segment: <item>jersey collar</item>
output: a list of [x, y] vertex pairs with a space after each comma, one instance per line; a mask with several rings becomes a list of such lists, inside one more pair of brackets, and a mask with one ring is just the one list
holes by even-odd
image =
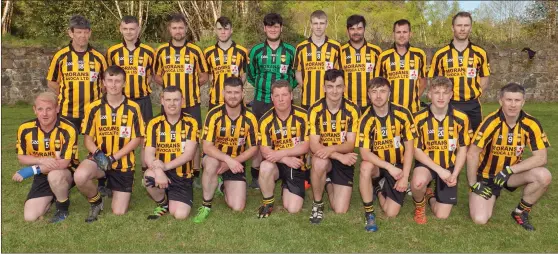
[[189, 42], [188, 40], [185, 40], [184, 44], [180, 46], [175, 46], [172, 42], [172, 38], [169, 42], [169, 44], [171, 47], [178, 48], [182, 48], [186, 46]]
[[[73, 48], [72, 44], [73, 40], [70, 40], [69, 45], [70, 50], [75, 52], [78, 53], [84, 53], [82, 52], [78, 52]], [[86, 52], [91, 50], [94, 48], [91, 46], [92, 45], [88, 43], [87, 47]]]
[[[410, 43], [407, 43], [405, 46], [407, 50], [408, 52], [410, 47], [411, 47]], [[392, 48], [396, 50], [397, 48], [395, 42], [394, 42], [392, 46]]]
[[[139, 38], [138, 38], [134, 44], [135, 47], [138, 48], [140, 47], [141, 42]], [[122, 40], [122, 44], [125, 46], [123, 47], [127, 47], [126, 41], [123, 39]]]
[[[107, 104], [110, 108], [110, 104], [108, 103], [107, 96], [105, 93], [101, 98], [101, 100], [102, 102]], [[128, 99], [123, 93], [124, 99], [120, 105], [115, 108], [117, 108], [121, 106], [122, 105], [127, 104]]]
[[[502, 122], [506, 123], [506, 119], [502, 109], [501, 106], [498, 110], [499, 117]], [[525, 110], [521, 110], [519, 114], [519, 116], [516, 122], [516, 123], [520, 122], [525, 116], [527, 114], [523, 111]]]
[[[451, 104], [452, 103], [448, 104], [448, 108], [447, 110], [446, 117], [451, 116], [452, 116], [454, 112], [453, 113], [453, 108]], [[435, 117], [432, 111], [431, 110], [431, 105], [429, 105], [428, 108], [428, 112], [430, 117], [435, 118]]]
[[[226, 49], [227, 50], [220, 48], [220, 47], [217, 41], [215, 44], [215, 47], [224, 51], [226, 51], [230, 49], [233, 48], [237, 47], [236, 46], [236, 42], [233, 40], [230, 47], [229, 46], [229, 49]], [[266, 41], [267, 43], [267, 40]]]
[[[449, 44], [449, 47], [457, 50], [454, 46], [453, 42], [455, 41], [452, 39]], [[469, 39], [468, 44], [466, 48], [470, 48], [472, 45], [471, 41]]]
[[[326, 34], [324, 41], [324, 46], [327, 42], [328, 43], [329, 38]], [[310, 38], [309, 36], [308, 40], [310, 43], [314, 43], [312, 40], [312, 35], [310, 35]]]
[[[271, 47], [268, 42], [267, 39], [264, 41], [264, 44], [265, 46], [270, 48], [271, 50]], [[280, 39], [279, 45], [278, 45], [277, 49], [283, 46], [284, 41]]]

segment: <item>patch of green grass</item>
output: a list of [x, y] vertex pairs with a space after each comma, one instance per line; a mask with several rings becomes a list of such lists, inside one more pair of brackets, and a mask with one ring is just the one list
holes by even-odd
[[[377, 212], [379, 231], [375, 233], [364, 232], [363, 211], [358, 188], [354, 188], [349, 212], [345, 214], [335, 214], [327, 207], [324, 221], [319, 225], [311, 225], [308, 220], [312, 197], [308, 192], [302, 213], [290, 215], [282, 208], [279, 191], [275, 191], [277, 208], [268, 219], [257, 219], [255, 214], [261, 199], [259, 191], [248, 189], [248, 199], [245, 212], [236, 213], [227, 208], [222, 197], [215, 197], [212, 214], [204, 224], [198, 225], [190, 221], [176, 221], [170, 216], [165, 216], [157, 221], [147, 221], [146, 217], [155, 206], [140, 183], [141, 175], [137, 173], [129, 212], [122, 217], [110, 214], [110, 202], [105, 203], [105, 210], [97, 222], [90, 224], [84, 222], [90, 206], [74, 187], [71, 193], [70, 217], [62, 223], [54, 225], [46, 223], [53, 213], [49, 212], [43, 220], [33, 223], [23, 222], [23, 203], [31, 185], [31, 179], [17, 184], [10, 179], [13, 173], [20, 168], [14, 152], [17, 129], [20, 123], [34, 117], [30, 106], [2, 107], [2, 248], [2, 252], [558, 252], [558, 217], [553, 215], [558, 208], [556, 189], [558, 185], [555, 180], [547, 192], [533, 209], [531, 219], [538, 231], [528, 233], [513, 223], [509, 213], [519, 203], [521, 190], [511, 193], [505, 191], [496, 204], [492, 218], [486, 226], [475, 225], [468, 216], [467, 185], [463, 169], [459, 185], [459, 201], [448, 220], [436, 220], [430, 211], [426, 212], [429, 219], [427, 225], [417, 225], [413, 220], [413, 205], [411, 197], [407, 196], [400, 215], [394, 219], [387, 219], [381, 212]], [[558, 127], [553, 124], [558, 108], [557, 104], [528, 104], [525, 110], [540, 120], [551, 142], [558, 140]], [[558, 163], [558, 152], [550, 148], [548, 167], [553, 173]], [[201, 202], [201, 189], [195, 189], [193, 215]], [[483, 111], [487, 114], [497, 108], [495, 104], [484, 104]], [[80, 141], [80, 158], [84, 158], [85, 154]], [[358, 169], [354, 179], [358, 183]], [[159, 112], [159, 107], [154, 107], [155, 112]]]

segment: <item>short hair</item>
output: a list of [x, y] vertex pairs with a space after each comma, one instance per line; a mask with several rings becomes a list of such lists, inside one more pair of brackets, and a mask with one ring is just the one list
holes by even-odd
[[74, 15], [70, 18], [69, 23], [69, 28], [73, 33], [74, 29], [89, 29], [90, 31], [91, 27], [90, 22], [84, 17], [80, 15]]
[[125, 23], [126, 24], [138, 24], [139, 26], [139, 22], [138, 20], [135, 16], [127, 15], [122, 17], [121, 22]]
[[470, 12], [462, 11], [463, 12], [458, 12], [452, 19], [452, 26], [454, 25], [455, 21], [457, 18], [458, 17], [468, 17], [470, 20], [472, 25], [473, 22], [472, 15]]
[[232, 22], [228, 17], [223, 16], [219, 17], [216, 21], [216, 25], [218, 22], [222, 27], [226, 27], [228, 24], [232, 29]]
[[499, 98], [502, 98], [504, 94], [504, 93], [509, 92], [515, 93], [518, 92], [524, 95], [525, 95], [525, 88], [521, 85], [517, 83], [513, 82], [511, 83], [509, 83], [501, 88], [499, 92]]
[[109, 75], [111, 76], [122, 75], [124, 79], [125, 82], [126, 78], [126, 73], [120, 66], [116, 65], [112, 65], [108, 67], [104, 72], [103, 78], [105, 78]]
[[429, 91], [433, 90], [434, 88], [441, 87], [446, 89], [447, 90], [452, 91], [453, 89], [453, 84], [451, 80], [449, 78], [441, 76], [438, 76], [432, 80], [429, 89]]
[[34, 105], [36, 105], [36, 102], [39, 101], [44, 101], [49, 102], [55, 105], [55, 106], [58, 105], [58, 100], [57, 95], [52, 92], [48, 91], [44, 92], [43, 92], [37, 95], [34, 101]]
[[272, 26], [276, 24], [279, 24], [281, 27], [283, 24], [283, 19], [280, 14], [274, 13], [269, 13], [265, 15], [263, 21], [264, 26]]
[[271, 86], [271, 91], [273, 95], [274, 90], [277, 89], [287, 87], [292, 94], [292, 88], [289, 82], [289, 81], [282, 79], [281, 80], [277, 80], [273, 82]]
[[315, 11], [311, 13], [310, 18], [311, 19], [315, 18], [322, 19], [326, 19], [327, 21], [327, 14], [322, 10], [315, 10]]
[[361, 23], [363, 24], [363, 27], [366, 27], [366, 22], [365, 18], [361, 15], [351, 15], [347, 20], [346, 24], [347, 28], [348, 29], [353, 26], [358, 24]]
[[339, 77], [344, 78], [344, 71], [342, 70], [334, 69], [330, 69], [326, 71], [324, 75], [324, 80], [326, 81], [333, 82]]
[[402, 19], [395, 21], [393, 25], [393, 32], [395, 32], [395, 31], [396, 26], [399, 26], [408, 25], [409, 29], [409, 33], [411, 30], [411, 25], [410, 21], [409, 21], [405, 19]]
[[242, 80], [239, 77], [233, 76], [229, 77], [227, 77], [224, 81], [224, 86], [227, 87], [225, 86], [235, 87], [239, 87], [243, 88], [243, 84]]
[[165, 87], [162, 91], [161, 96], [165, 93], [169, 93], [178, 92], [181, 94], [182, 94], [182, 92], [179, 86], [169, 86]]
[[186, 19], [183, 14], [179, 13], [173, 13], [175, 14], [171, 14], [168, 19], [168, 24], [181, 22], [185, 24], [183, 25], [187, 25], [187, 23]]
[[367, 89], [369, 90], [374, 88], [378, 88], [383, 86], [387, 86], [390, 90], [391, 91], [390, 83], [386, 78], [382, 77], [375, 77], [367, 82]]

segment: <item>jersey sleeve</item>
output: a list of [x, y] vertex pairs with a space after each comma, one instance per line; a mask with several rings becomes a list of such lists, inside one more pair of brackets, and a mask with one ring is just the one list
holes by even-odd
[[459, 133], [458, 138], [459, 136], [459, 146], [462, 147], [470, 145], [471, 140], [473, 132], [471, 128], [471, 124], [467, 115], [464, 115], [463, 119], [463, 124], [464, 125], [460, 126]]
[[239, 66], [239, 72], [241, 75], [247, 72], [247, 66], [249, 62], [247, 50], [246, 49], [242, 49], [241, 51], [240, 49], [241, 60]]
[[293, 69], [297, 71], [301, 71], [303, 70], [302, 65], [302, 51], [299, 46], [296, 49], [295, 60], [294, 64]]
[[74, 157], [73, 150], [74, 146], [77, 146], [77, 132], [74, 126], [69, 126], [69, 128], [67, 128], [63, 134], [63, 141], [64, 141], [61, 146], [60, 155], [61, 155], [60, 159], [68, 160], [72, 160]]
[[58, 54], [58, 52], [52, 59], [50, 63], [46, 79], [49, 81], [57, 82], [59, 78], [60, 71], [59, 67], [59, 63], [62, 58], [62, 54]]
[[154, 73], [157, 75], [161, 76], [164, 74], [163, 71], [163, 67], [162, 56], [163, 52], [162, 48], [159, 48], [156, 53], [155, 55], [154, 64]]
[[305, 141], [309, 141], [309, 129], [308, 122], [306, 120], [307, 115], [306, 113], [306, 117], [302, 119], [300, 126], [301, 126], [301, 133], [302, 137], [301, 138], [301, 142]]
[[479, 76], [482, 77], [486, 77], [490, 76], [490, 67], [488, 55], [487, 56], [486, 51], [483, 50], [480, 55], [480, 67]]
[[259, 66], [257, 66], [257, 62], [255, 56], [255, 51], [257, 50], [252, 49], [250, 52], [249, 57], [249, 61], [247, 65], [247, 80], [252, 86], [256, 87], [258, 85], [254, 82], [256, 82], [256, 77], [259, 72]]
[[18, 129], [16, 147], [16, 151], [18, 155], [26, 155], [27, 153], [27, 144], [25, 139], [25, 135], [24, 130], [26, 129], [22, 126], [21, 125]]
[[371, 134], [374, 130], [374, 124], [375, 120], [374, 117], [370, 117], [369, 115], [365, 114], [360, 118], [359, 123], [359, 129], [357, 138], [355, 143], [355, 147], [365, 148], [370, 149], [372, 149], [372, 141], [370, 138]]
[[211, 49], [210, 51], [209, 48], [205, 50], [203, 54], [203, 58], [204, 58], [207, 64], [207, 69], [209, 73], [213, 73], [213, 65], [211, 63]]
[[212, 142], [213, 142], [214, 144], [215, 140], [216, 120], [215, 119], [214, 114], [208, 115], [205, 120], [203, 129], [202, 140]]
[[145, 144], [144, 146], [147, 147], [151, 147], [155, 148], [156, 147], [157, 139], [157, 129], [155, 126], [155, 121], [151, 120], [147, 125], [145, 133], [146, 133]]
[[264, 122], [264, 123], [260, 125], [259, 137], [260, 143], [263, 146], [267, 146], [271, 147], [272, 146], [272, 142], [270, 134], [269, 135], [268, 130], [270, 127], [271, 123], [269, 122]]
[[351, 118], [349, 122], [348, 123], [348, 132], [357, 133], [358, 131], [358, 126], [360, 115], [360, 111], [357, 106], [357, 108], [350, 109]]
[[407, 141], [414, 140], [418, 136], [414, 120], [410, 112], [406, 111], [408, 112], [405, 112], [406, 115], [405, 120], [403, 124], [403, 128], [402, 135], [403, 135], [402, 139], [403, 141]]
[[319, 125], [319, 121], [317, 118], [317, 113], [314, 107], [312, 107], [308, 115], [309, 116], [308, 120], [309, 126], [309, 135], [320, 135], [318, 132], [319, 126], [315, 125], [318, 123]]
[[201, 73], [206, 73], [210, 70], [208, 68], [208, 64], [201, 49], [197, 48], [199, 49], [196, 49], [197, 54], [196, 59], [196, 63], [198, 67], [198, 71]]
[[193, 141], [197, 143], [200, 141], [200, 132], [199, 125], [197, 120], [191, 117], [190, 116], [190, 120], [191, 126], [192, 126], [190, 130], [187, 134], [187, 139], [191, 141]]
[[427, 59], [425, 53], [421, 51], [421, 52], [419, 55], [420, 59], [419, 70], [419, 76], [422, 78], [427, 77], [428, 73], [427, 72]]
[[473, 144], [481, 148], [484, 148], [488, 143], [492, 141], [493, 135], [493, 133], [498, 125], [498, 124], [497, 120], [492, 120], [488, 117], [483, 120], [483, 121], [480, 126], [475, 133], [473, 138], [472, 143]]
[[538, 121], [533, 121], [528, 125], [527, 130], [527, 136], [528, 138], [527, 143], [529, 144], [531, 151], [535, 151], [543, 149], [550, 147], [550, 145], [546, 134], [543, 130], [542, 127]]
[[428, 74], [428, 77], [432, 78], [435, 77], [440, 76], [441, 66], [441, 56], [440, 52], [436, 52], [432, 59], [430, 67]]
[[95, 136], [95, 131], [96, 131], [94, 126], [95, 124], [95, 115], [98, 107], [94, 107], [90, 106], [93, 104], [90, 104], [85, 108], [84, 113], [84, 117], [81, 124], [81, 128], [82, 132], [81, 134], [87, 135], [93, 137]]
[[249, 115], [248, 120], [249, 128], [248, 139], [246, 143], [250, 144], [250, 146], [255, 146], [259, 145], [258, 134], [259, 130], [258, 129], [258, 123], [255, 116], [253, 115]]
[[131, 126], [133, 131], [131, 136], [132, 138], [143, 137], [145, 136], [145, 124], [143, 120], [142, 114], [140, 112], [139, 106], [135, 108], [137, 109], [133, 116], [134, 117], [134, 121], [132, 121], [133, 126]]

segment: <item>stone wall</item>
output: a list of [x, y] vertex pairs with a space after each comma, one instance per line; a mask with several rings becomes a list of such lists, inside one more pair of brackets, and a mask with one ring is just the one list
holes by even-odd
[[[524, 85], [527, 91], [527, 100], [532, 101], [558, 102], [558, 49], [558, 45], [540, 45], [530, 47], [537, 52], [535, 59], [529, 60], [526, 52], [521, 52], [521, 48], [509, 49], [499, 49], [493, 46], [486, 48], [489, 53], [492, 74], [490, 80], [490, 87], [482, 96], [482, 101], [496, 101], [497, 89], [510, 82], [517, 82]], [[32, 98], [37, 94], [48, 89], [45, 79], [50, 59], [57, 49], [51, 48], [43, 48], [23, 47], [15, 48], [2, 46], [2, 57], [1, 72], [2, 104], [13, 104], [19, 101], [32, 102]], [[208, 86], [202, 86], [202, 105], [207, 105], [208, 97]], [[250, 101], [253, 97], [253, 88], [247, 84], [246, 89], [246, 101]], [[158, 98], [159, 86], [152, 84], [154, 92], [153, 98]], [[429, 62], [436, 49], [426, 49]], [[298, 87], [295, 91], [295, 101], [300, 100], [300, 91]]]

